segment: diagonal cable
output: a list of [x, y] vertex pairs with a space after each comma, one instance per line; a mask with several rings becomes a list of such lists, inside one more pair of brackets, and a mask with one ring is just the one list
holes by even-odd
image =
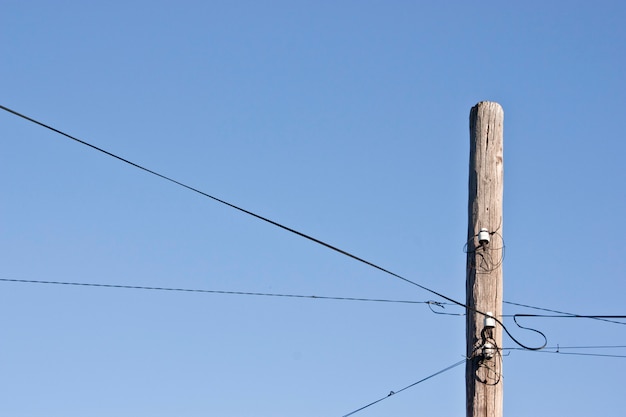
[[420, 380], [396, 391], [391, 391], [388, 395], [370, 403], [351, 412], [342, 416], [343, 417], [347, 417], [352, 415], [367, 408], [380, 402], [390, 397], [408, 389], [425, 381], [443, 373], [456, 367], [466, 362], [466, 358], [443, 369]]
[[[0, 109], [40, 126], [79, 143], [136, 168], [182, 187], [227, 206], [313, 242], [339, 253], [417, 287], [423, 290], [431, 293], [452, 303], [487, 317], [493, 317], [486, 313], [451, 298], [420, 284], [364, 259], [323, 241], [248, 210], [218, 198], [186, 184], [152, 170], [105, 150], [32, 118], [4, 106], [0, 104]], [[497, 318], [493, 318], [497, 323], [501, 325], [503, 329], [512, 340], [521, 347], [531, 350], [541, 350], [547, 343], [547, 339], [545, 335], [538, 330], [519, 326], [522, 328], [537, 333], [543, 337], [544, 341], [542, 345], [538, 347], [532, 347], [525, 345], [516, 339], [510, 332], [503, 322]]]

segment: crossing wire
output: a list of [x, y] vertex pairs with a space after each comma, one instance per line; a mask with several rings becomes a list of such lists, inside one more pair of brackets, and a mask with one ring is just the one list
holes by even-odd
[[[18, 117], [47, 129], [74, 141], [143, 171], [208, 198], [241, 212], [320, 245], [350, 258], [433, 294], [450, 302], [481, 315], [485, 317], [492, 317], [490, 315], [449, 297], [445, 295], [393, 272], [378, 265], [314, 237], [233, 204], [202, 191], [179, 181], [138, 164], [87, 142], [37, 120], [20, 113], [7, 107], [0, 105], [1, 109]], [[501, 320], [494, 318], [494, 319], [514, 342], [525, 349], [534, 350], [539, 350], [547, 345], [547, 337], [539, 330], [517, 325], [521, 328], [539, 334], [544, 340], [541, 346], [530, 347], [524, 344], [515, 338]]]
[[524, 304], [508, 301], [502, 301], [506, 304], [538, 310], [556, 313], [566, 315], [573, 317], [587, 318], [590, 319], [623, 325], [626, 325], [626, 323], [621, 321], [611, 320], [610, 319], [597, 316], [590, 317], [588, 316], [582, 316], [577, 314], [551, 309], [540, 307]]

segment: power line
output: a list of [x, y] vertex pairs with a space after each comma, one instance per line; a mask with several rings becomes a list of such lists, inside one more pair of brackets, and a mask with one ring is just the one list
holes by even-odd
[[[503, 301], [503, 303], [532, 309], [550, 312], [572, 316], [579, 317], [583, 317], [577, 314], [551, 309], [540, 307], [524, 304], [508, 301]], [[610, 320], [606, 318], [601, 318], [597, 316], [592, 317], [585, 317], [583, 318], [587, 318], [617, 324], [626, 325], [626, 323], [620, 321]]]
[[[135, 286], [119, 284], [110, 284], [62, 281], [36, 280], [16, 279], [0, 278], [0, 282], [24, 283], [88, 287], [126, 289], [157, 291], [182, 292], [190, 292], [210, 294], [257, 296], [310, 299], [348, 301], [372, 302], [391, 303], [416, 304], [427, 304], [433, 313], [441, 315], [465, 315], [462, 313], [445, 313], [434, 310], [433, 306], [444, 308], [449, 303], [444, 303], [431, 300], [426, 301], [410, 300], [382, 299], [328, 296], [307, 295], [295, 294], [254, 292], [200, 289], [167, 287], [141, 286]], [[503, 315], [503, 317], [530, 317], [563, 318], [626, 318], [626, 316], [586, 316], [569, 313], [571, 315], [539, 315], [525, 314]], [[615, 322], [621, 324], [626, 324], [622, 322]], [[544, 349], [550, 349], [550, 347], [544, 347]]]
[[[595, 353], [570, 352], [564, 352], [559, 349], [566, 349], [564, 348], [560, 348], [556, 350], [548, 350], [534, 351], [540, 353], [545, 353], [565, 355], [585, 356], [590, 357], [618, 358], [626, 358], [626, 355], [603, 354]], [[527, 349], [517, 348], [506, 348], [505, 350], [523, 350], [527, 351]], [[553, 349], [555, 348], [550, 348]]]
[[396, 300], [386, 299], [374, 299], [366, 298], [344, 297], [322, 296], [273, 293], [249, 292], [199, 289], [163, 287], [121, 285], [113, 284], [54, 281], [34, 280], [14, 279], [0, 278], [1, 282], [25, 283], [72, 286], [91, 287], [141, 290], [179, 292], [187, 292], [230, 295], [261, 296], [270, 297], [297, 298], [303, 298], [325, 300], [356, 301], [367, 302], [397, 303], [414, 304], [431, 304], [438, 305], [441, 303], [434, 301]]
[[[578, 319], [595, 319], [599, 320], [618, 319], [626, 319], [626, 315], [573, 315], [569, 314], [559, 315], [535, 314], [514, 314], [513, 317], [514, 322], [520, 327], [525, 328], [519, 324], [518, 319], [523, 317], [528, 318], [555, 318]], [[626, 324], [626, 323], [620, 322], [610, 321], [616, 323]]]
[[626, 355], [622, 355], [600, 354], [585, 353], [575, 352], [570, 352], [548, 351], [543, 351], [539, 353], [548, 353], [564, 355], [586, 356], [591, 357], [596, 357], [617, 358], [626, 358]]
[[[486, 317], [490, 316], [486, 313], [453, 299], [423, 285], [402, 276], [371, 262], [314, 237], [260, 215], [218, 198], [191, 186], [138, 164], [87, 142], [37, 120], [1, 105], [1, 109], [30, 122], [45, 128], [65, 137], [99, 152], [167, 181], [208, 198], [241, 212], [301, 237], [311, 241], [352, 259], [362, 263], [433, 294], [452, 303]], [[512, 335], [508, 329], [498, 318], [493, 318], [497, 322], [515, 343], [524, 348], [532, 350], [538, 350], [543, 348], [547, 343], [547, 339], [545, 335], [538, 330], [519, 326], [522, 328], [540, 334], [544, 339], [544, 343], [538, 347], [533, 347], [527, 346], [520, 342]]]
[[[534, 309], [552, 312], [562, 313], [558, 315], [525, 314], [521, 313], [500, 315], [499, 317], [512, 317], [517, 324], [516, 318], [521, 317], [548, 318], [576, 318], [593, 319], [615, 324], [626, 325], [626, 322], [611, 320], [609, 319], [626, 319], [626, 316], [622, 315], [582, 315], [574, 313], [562, 312], [555, 310], [511, 302], [503, 301], [503, 303]], [[458, 316], [466, 316], [466, 313], [450, 313], [434, 309], [432, 305], [428, 305], [432, 313], [439, 315]], [[432, 304], [443, 309], [445, 304]]]
[[[575, 315], [567, 314], [559, 315], [537, 314], [524, 314], [520, 313], [513, 315], [514, 319], [519, 317], [536, 318], [561, 318], [578, 319], [582, 318], [593, 319], [626, 319], [626, 315]], [[622, 322], [618, 322], [616, 323], [626, 324]]]
[[425, 381], [443, 373], [456, 367], [466, 362], [466, 358], [462, 360], [420, 380], [401, 389], [396, 391], [391, 391], [388, 395], [370, 403], [362, 407], [342, 416], [343, 417], [347, 417], [352, 415], [367, 408], [380, 402], [390, 397], [408, 389]]
[[[611, 345], [589, 346], [562, 346], [558, 345], [556, 346], [548, 346], [543, 349], [546, 350], [552, 350], [575, 349], [626, 349], [626, 345]], [[502, 350], [525, 350], [521, 348], [513, 348], [502, 348]]]

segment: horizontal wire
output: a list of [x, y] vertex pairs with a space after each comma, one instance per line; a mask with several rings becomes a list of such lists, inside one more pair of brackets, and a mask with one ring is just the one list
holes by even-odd
[[[497, 316], [499, 317], [513, 318], [517, 324], [516, 318], [521, 317], [553, 318], [575, 318], [594, 319], [610, 323], [617, 324], [626, 325], [626, 322], [612, 320], [608, 320], [617, 318], [626, 319], [626, 316], [620, 315], [582, 315], [554, 310], [506, 301], [503, 301], [503, 303], [540, 310], [561, 313], [561, 315], [551, 315], [529, 314], [518, 313], [514, 314], [505, 314]], [[466, 313], [450, 313], [436, 310], [429, 304], [430, 311], [437, 315], [460, 316], [466, 316]], [[436, 305], [439, 307], [444, 308], [443, 305]]]
[[547, 351], [542, 353], [551, 353], [565, 355], [585, 356], [594, 357], [619, 358], [626, 358], [626, 355], [622, 355], [600, 354], [584, 353], [576, 352], [560, 352]]
[[[0, 278], [1, 282], [59, 285], [110, 288], [159, 291], [182, 292], [190, 292], [214, 294], [231, 295], [261, 296], [272, 297], [297, 298], [350, 301], [394, 303], [415, 304], [427, 304], [431, 310], [436, 314], [443, 314], [452, 315], [452, 313], [444, 313], [433, 310], [432, 305], [442, 308], [449, 304], [430, 300], [426, 301], [408, 300], [378, 299], [350, 297], [325, 296], [292, 294], [252, 292], [185, 288], [165, 287], [143, 286], [136, 286], [117, 284], [109, 284], [61, 281], [37, 280], [16, 279]], [[503, 317], [535, 317], [558, 318], [626, 318], [626, 316], [608, 316], [562, 315], [544, 315], [522, 314], [516, 314], [514, 315], [503, 315]], [[548, 346], [543, 349], [550, 349]]]
[[439, 371], [420, 380], [401, 389], [397, 391], [391, 391], [388, 395], [370, 403], [362, 407], [342, 416], [343, 417], [347, 417], [352, 415], [367, 408], [380, 402], [390, 397], [408, 389], [425, 381], [443, 373], [456, 367], [466, 362], [466, 358]]
[[[626, 345], [611, 345], [589, 346], [562, 346], [559, 345], [555, 346], [548, 346], [543, 349], [547, 350], [574, 349], [625, 349]], [[512, 348], [502, 348], [502, 350], [525, 350], [522, 348], [514, 347]]]
[[572, 315], [568, 314], [558, 315], [536, 314], [527, 314], [520, 313], [512, 315], [515, 317], [541, 318], [567, 318], [571, 319], [588, 318], [592, 319], [596, 318], [601, 319], [626, 319], [626, 315]]
[[[503, 303], [532, 309], [550, 312], [572, 316], [583, 317], [577, 314], [551, 309], [540, 307], [524, 304], [508, 301], [503, 301]], [[626, 325], [626, 323], [620, 321], [610, 320], [606, 318], [592, 317], [584, 317], [586, 318], [617, 324]]]
[[[486, 317], [492, 317], [492, 316], [427, 287], [393, 272], [363, 258], [357, 256], [321, 240], [245, 209], [211, 195], [193, 187], [140, 165], [68, 134], [64, 132], [4, 106], [0, 104], [1, 109], [30, 122], [45, 128], [95, 150], [150, 174], [189, 190], [265, 222], [318, 244], [327, 248], [371, 267], [435, 295], [452, 303]], [[547, 343], [547, 339], [545, 335], [538, 330], [525, 327], [518, 325], [520, 328], [540, 334], [544, 340], [543, 345], [536, 347], [531, 347], [523, 344], [515, 338], [501, 320], [494, 318], [497, 323], [501, 325], [505, 333], [517, 344], [522, 347], [532, 350], [538, 350], [543, 348]]]
[[[518, 321], [519, 318], [555, 318], [578, 319], [595, 319], [599, 320], [618, 319], [626, 319], [626, 315], [574, 315], [568, 314], [558, 315], [536, 314], [513, 314], [513, 320], [517, 326], [524, 328]], [[624, 322], [619, 322], [611, 320], [612, 323], [616, 323], [625, 324]]]
[[[543, 350], [539, 351], [532, 351], [538, 353], [545, 353], [565, 355], [585, 356], [592, 357], [596, 357], [617, 358], [626, 358], [626, 355], [599, 354], [592, 353], [572, 352], [565, 352], [549, 350]], [[528, 349], [523, 349], [519, 349], [520, 350], [528, 351]]]
[[306, 295], [252, 292], [215, 290], [181, 288], [125, 285], [76, 282], [15, 279], [0, 278], [1, 282], [41, 284], [90, 287], [143, 290], [178, 292], [189, 292], [214, 294], [237, 295], [275, 297], [294, 298], [302, 298], [328, 300], [355, 301], [370, 302], [395, 303], [416, 304], [429, 304], [440, 305], [440, 303], [435, 301], [394, 300], [388, 299], [376, 299], [348, 297], [341, 297]]

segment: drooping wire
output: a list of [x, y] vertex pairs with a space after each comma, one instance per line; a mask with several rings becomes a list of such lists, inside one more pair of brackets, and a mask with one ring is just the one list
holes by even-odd
[[443, 373], [456, 367], [466, 362], [466, 358], [441, 370], [418, 381], [396, 391], [391, 391], [388, 395], [370, 403], [351, 412], [342, 416], [343, 417], [347, 417], [352, 415], [367, 408], [380, 402], [390, 397], [408, 389], [425, 381]]
[[344, 297], [323, 296], [271, 293], [216, 290], [181, 288], [125, 285], [93, 283], [34, 280], [16, 279], [0, 278], [0, 282], [24, 283], [88, 287], [124, 289], [177, 292], [189, 292], [211, 294], [236, 295], [274, 297], [295, 298], [303, 298], [325, 300], [356, 301], [369, 302], [395, 303], [438, 305], [439, 303], [435, 301], [394, 300], [388, 299], [374, 299], [366, 298]]
[[[0, 104], [1, 109], [18, 117], [47, 129], [92, 149], [125, 163], [145, 172], [160, 178], [222, 204], [277, 227], [313, 242], [371, 267], [435, 295], [457, 305], [481, 315], [488, 317], [488, 314], [451, 298], [382, 267], [321, 240], [287, 226], [223, 200], [209, 194], [179, 181], [138, 164], [87, 142], [37, 120], [20, 113], [4, 106]], [[543, 333], [536, 329], [523, 328], [539, 334], [543, 337], [544, 341], [542, 345], [537, 347], [531, 347], [524, 344], [516, 339], [499, 319], [494, 318], [497, 323], [501, 325], [503, 329], [515, 343], [524, 348], [531, 350], [538, 350], [543, 348], [547, 343], [547, 338]]]

